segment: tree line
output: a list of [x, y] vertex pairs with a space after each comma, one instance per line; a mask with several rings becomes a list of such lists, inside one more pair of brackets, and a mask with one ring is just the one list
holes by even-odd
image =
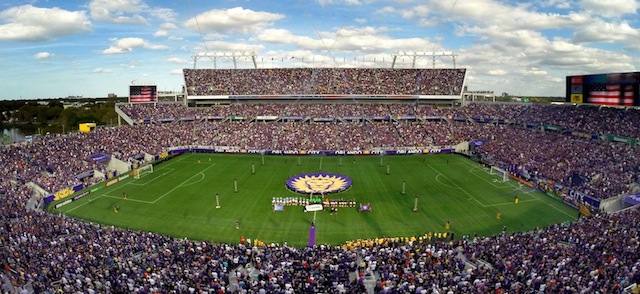
[[0, 101], [0, 128], [5, 129], [16, 128], [21, 130], [25, 135], [50, 133], [59, 133], [71, 131], [77, 131], [79, 123], [96, 123], [96, 125], [111, 125], [117, 123], [117, 115], [115, 111], [115, 103], [120, 102], [125, 102], [126, 98], [76, 98], [72, 99], [25, 100], [6, 100]]

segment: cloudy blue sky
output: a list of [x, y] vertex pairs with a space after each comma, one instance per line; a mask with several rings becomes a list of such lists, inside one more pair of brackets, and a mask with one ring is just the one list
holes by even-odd
[[[184, 83], [181, 69], [193, 67], [192, 53], [199, 51], [240, 51], [255, 52], [259, 67], [301, 67], [324, 66], [351, 67], [389, 67], [393, 51], [448, 51], [457, 53], [456, 67], [468, 68], [467, 84], [470, 90], [490, 90], [518, 95], [564, 96], [564, 76], [578, 74], [635, 71], [640, 67], [640, 0], [401, 0], [393, 1], [371, 0], [282, 0], [278, 1], [232, 0], [94, 0], [84, 1], [52, 0], [12, 0], [0, 2], [0, 79], [1, 99], [52, 98], [80, 95], [87, 97], [104, 97], [111, 92], [125, 97], [132, 81], [155, 82], [160, 90], [179, 90]], [[454, 67], [451, 58], [437, 59], [436, 67]], [[199, 59], [198, 68], [214, 67], [211, 59]], [[430, 59], [419, 58], [416, 66], [431, 67]], [[397, 67], [411, 67], [409, 58], [400, 58]], [[230, 61], [219, 60], [217, 68], [232, 68]], [[253, 65], [241, 58], [236, 66], [246, 68]]]

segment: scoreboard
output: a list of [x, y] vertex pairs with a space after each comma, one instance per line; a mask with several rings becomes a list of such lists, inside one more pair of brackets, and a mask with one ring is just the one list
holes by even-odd
[[156, 102], [158, 101], [157, 86], [155, 85], [129, 85], [129, 102], [134, 103], [143, 103]]
[[586, 75], [570, 76], [566, 76], [566, 102], [577, 103], [587, 103], [600, 105], [623, 106], [640, 106], [640, 72], [630, 72], [626, 73], [610, 73]]

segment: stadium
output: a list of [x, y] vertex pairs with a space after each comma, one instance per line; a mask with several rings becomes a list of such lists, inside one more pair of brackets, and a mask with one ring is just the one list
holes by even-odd
[[[32, 142], [1, 149], [0, 213], [5, 290], [41, 293], [504, 293], [621, 293], [631, 290], [640, 279], [638, 191], [640, 119], [637, 73], [591, 78], [567, 77], [567, 103], [556, 105], [469, 102], [464, 99], [466, 69], [320, 68], [251, 69], [184, 69], [184, 99], [162, 99], [153, 84], [130, 85], [130, 103], [116, 105], [120, 127], [87, 127], [86, 131], [42, 136]], [[605, 101], [588, 81], [619, 86]]]

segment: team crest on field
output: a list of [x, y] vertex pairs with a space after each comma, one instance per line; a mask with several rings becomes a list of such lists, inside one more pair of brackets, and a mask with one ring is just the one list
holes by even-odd
[[352, 182], [350, 178], [343, 175], [331, 173], [310, 173], [308, 174], [300, 174], [287, 179], [286, 184], [288, 188], [296, 192], [306, 194], [325, 194], [338, 192], [346, 190], [351, 186]]

